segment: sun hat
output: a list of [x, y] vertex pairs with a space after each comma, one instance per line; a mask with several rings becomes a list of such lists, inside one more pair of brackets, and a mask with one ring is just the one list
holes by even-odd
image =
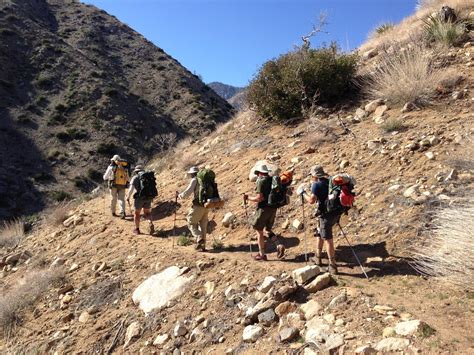
[[187, 172], [187, 174], [194, 174], [199, 172], [199, 168], [195, 166], [192, 166]]
[[137, 172], [145, 170], [144, 169], [143, 165], [136, 165], [136, 166], [133, 172]]
[[270, 171], [267, 166], [268, 165], [262, 164], [260, 164], [256, 166], [254, 170], [256, 175], [258, 172], [263, 173], [264, 173], [268, 174]]
[[109, 160], [116, 162], [121, 160], [120, 156], [116, 154], [117, 155], [115, 155]]
[[313, 177], [317, 177], [320, 178], [328, 176], [325, 172], [322, 166], [318, 165], [316, 165], [311, 168], [310, 173]]

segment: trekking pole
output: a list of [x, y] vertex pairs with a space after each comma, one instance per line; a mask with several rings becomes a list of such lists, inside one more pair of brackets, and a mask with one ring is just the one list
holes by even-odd
[[304, 229], [304, 244], [305, 252], [304, 250], [305, 256], [305, 261], [306, 265], [308, 263], [307, 248], [307, 241], [306, 243], [307, 235], [307, 229], [305, 217], [304, 202], [304, 198], [303, 194], [301, 194], [302, 212], [303, 223]]
[[175, 200], [174, 211], [173, 228], [173, 232], [172, 245], [172, 249], [174, 249], [174, 240], [176, 236], [176, 227], [177, 209], [177, 204], [178, 196], [179, 194], [177, 190], [175, 193]]
[[[245, 194], [243, 194], [244, 206], [245, 214], [247, 222], [248, 227], [250, 228], [250, 224], [249, 219], [247, 208], [247, 200], [245, 198]], [[252, 243], [251, 236], [249, 236], [249, 244], [250, 252], [251, 256], [253, 254], [252, 247]]]
[[369, 278], [364, 269], [361, 262], [360, 261], [351, 244], [340, 224], [340, 222], [337, 223], [344, 237], [349, 245], [349, 246], [359, 265], [362, 270], [363, 273], [367, 279], [368, 281], [369, 279]]

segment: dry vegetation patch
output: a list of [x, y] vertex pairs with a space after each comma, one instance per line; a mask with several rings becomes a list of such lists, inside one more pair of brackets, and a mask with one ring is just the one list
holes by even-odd
[[17, 247], [25, 237], [25, 222], [21, 219], [12, 219], [14, 220], [4, 222], [3, 226], [0, 229], [0, 247], [5, 247], [10, 248]]

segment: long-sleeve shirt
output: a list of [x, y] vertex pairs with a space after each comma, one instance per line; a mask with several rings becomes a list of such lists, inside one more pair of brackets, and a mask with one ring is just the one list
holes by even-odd
[[184, 199], [185, 198], [190, 197], [188, 196], [192, 194], [190, 193], [194, 193], [194, 198], [196, 198], [198, 193], [198, 187], [197, 178], [195, 177], [193, 178], [192, 178], [188, 186], [179, 196]]
[[110, 164], [112, 165], [109, 165], [106, 171], [103, 176], [103, 180], [105, 181], [109, 181], [114, 180], [114, 165]]

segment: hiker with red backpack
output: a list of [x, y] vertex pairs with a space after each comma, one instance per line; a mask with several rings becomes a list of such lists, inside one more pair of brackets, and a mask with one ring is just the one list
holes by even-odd
[[337, 265], [335, 257], [335, 251], [333, 239], [333, 227], [339, 223], [340, 218], [343, 213], [347, 212], [354, 200], [354, 195], [352, 191], [355, 181], [348, 174], [341, 174], [330, 177], [321, 166], [317, 165], [312, 167], [310, 173], [313, 179], [313, 183], [311, 187], [311, 195], [305, 191], [303, 186], [299, 187], [297, 193], [302, 196], [308, 203], [313, 204], [318, 203], [316, 214], [319, 219], [319, 228], [315, 234], [317, 238], [317, 248], [315, 262], [318, 266], [322, 266], [322, 250], [325, 241], [329, 261], [328, 270], [330, 273], [337, 274]]
[[276, 176], [272, 177], [269, 175], [270, 171], [264, 163], [256, 166], [254, 171], [257, 176], [256, 187], [256, 195], [252, 196], [244, 195], [244, 205], [249, 201], [257, 203], [257, 209], [254, 214], [251, 223], [254, 230], [256, 230], [259, 253], [255, 256], [255, 260], [260, 261], [267, 261], [267, 257], [265, 253], [265, 236], [277, 245], [277, 256], [279, 259], [284, 257], [285, 249], [279, 238], [272, 230], [276, 217], [277, 209], [287, 204], [287, 191], [286, 187], [291, 184], [291, 176], [286, 183], [282, 183], [280, 176]]
[[129, 185], [129, 165], [127, 161], [121, 159], [119, 155], [115, 155], [111, 158], [111, 162], [103, 176], [103, 180], [106, 181], [110, 190], [111, 200], [111, 210], [112, 216], [117, 216], [116, 212], [116, 208], [117, 200], [119, 201], [120, 211], [121, 218], [124, 219], [126, 215], [125, 208], [125, 195], [126, 189]]
[[220, 198], [215, 180], [215, 173], [210, 169], [206, 168], [200, 169], [194, 166], [187, 171], [187, 175], [191, 177], [188, 187], [178, 195], [178, 199], [184, 199], [193, 194], [192, 205], [187, 215], [188, 228], [195, 239], [196, 244], [195, 249], [204, 252], [206, 251], [206, 240], [208, 221], [208, 213], [211, 208], [215, 208], [222, 207], [223, 202]]
[[136, 235], [141, 234], [140, 227], [141, 212], [143, 208], [145, 219], [149, 219], [149, 234], [153, 236], [154, 230], [153, 219], [151, 211], [151, 205], [153, 200], [158, 194], [156, 186], [156, 180], [153, 171], [145, 171], [143, 166], [137, 165], [133, 172], [134, 175], [130, 183], [130, 187], [128, 191], [127, 198], [128, 203], [130, 203], [130, 197], [134, 197], [134, 218], [135, 228], [133, 232]]

